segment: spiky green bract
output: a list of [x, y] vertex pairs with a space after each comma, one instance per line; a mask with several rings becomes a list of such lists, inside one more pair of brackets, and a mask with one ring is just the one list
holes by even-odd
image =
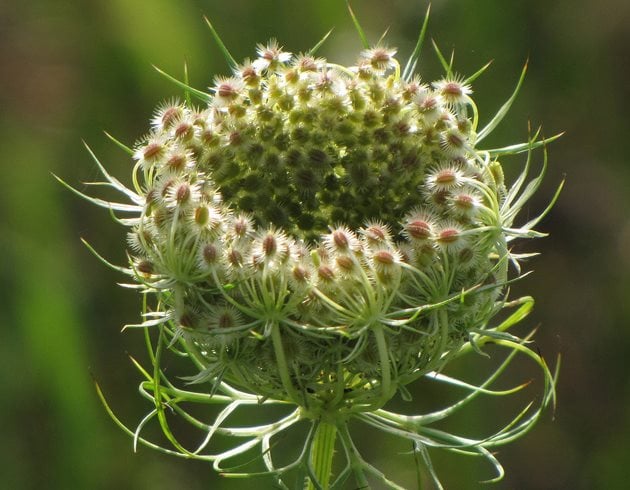
[[[542, 359], [506, 330], [528, 313], [532, 303], [528, 298], [511, 304], [521, 308], [500, 326], [492, 327], [489, 321], [506, 306], [506, 285], [518, 278], [521, 255], [512, 254], [508, 245], [513, 239], [543, 236], [532, 229], [539, 217], [519, 227], [516, 216], [540, 184], [542, 174], [526, 184], [534, 147], [542, 145], [536, 134], [525, 144], [488, 151], [477, 147], [477, 113], [468, 79], [453, 76], [451, 62], [445, 77], [430, 84], [402, 74], [393, 49], [379, 45], [362, 51], [355, 66], [344, 67], [310, 55], [292, 56], [275, 41], [258, 46], [256, 60], [235, 67], [232, 77], [217, 77], [209, 93], [187, 90], [207, 104], [199, 108], [174, 100], [157, 108], [150, 132], [134, 148], [133, 190], [126, 188], [94, 158], [110, 185], [123, 193], [133, 204], [112, 203], [76, 192], [97, 205], [132, 215], [118, 221], [129, 228], [129, 267], [116, 269], [131, 276], [145, 299], [142, 323], [128, 327], [144, 327], [153, 370], [145, 371], [140, 391], [156, 405], [133, 433], [136, 442], [159, 447], [139, 436], [144, 425], [156, 417], [172, 447], [162, 451], [212, 461], [216, 470], [239, 477], [253, 473], [223, 464], [258, 447], [264, 472], [286, 489], [290, 473], [314, 488], [340, 488], [352, 473], [360, 486], [374, 479], [384, 486], [400, 488], [360, 456], [346, 424], [354, 419], [413, 442], [414, 451], [439, 486], [426, 448], [440, 447], [483, 457], [503, 472], [489, 449], [527, 431], [553, 397], [554, 378]], [[504, 395], [519, 390], [493, 391], [489, 388], [518, 351], [532, 358], [542, 368], [545, 384], [539, 408], [523, 412], [496, 434], [475, 441], [429, 427], [482, 395]], [[390, 413], [383, 408], [397, 393], [409, 400], [408, 384], [425, 377], [469, 391], [461, 401], [432, 414], [410, 417]], [[485, 383], [475, 386], [440, 374], [449, 361], [471, 351], [479, 353], [487, 341], [508, 349], [508, 358]], [[231, 427], [226, 420], [239, 408], [258, 404], [290, 405], [297, 408], [274, 423], [248, 427]], [[276, 437], [302, 420], [309, 423], [303, 447], [293, 462], [279, 468], [272, 459]], [[175, 387], [161, 367], [169, 351], [192, 361], [185, 381], [200, 388], [197, 393]], [[198, 449], [188, 449], [176, 439], [167, 421], [172, 410], [206, 434]], [[528, 151], [526, 169], [511, 188], [506, 185], [498, 155]], [[213, 423], [202, 422], [186, 410], [186, 404], [224, 405]], [[348, 463], [335, 478], [324, 482], [336, 443]], [[245, 440], [226, 450], [212, 450], [211, 441], [220, 436]], [[483, 131], [486, 136], [505, 114], [513, 97]], [[420, 41], [407, 67], [416, 65]], [[517, 276], [508, 277], [509, 263], [516, 265]]]

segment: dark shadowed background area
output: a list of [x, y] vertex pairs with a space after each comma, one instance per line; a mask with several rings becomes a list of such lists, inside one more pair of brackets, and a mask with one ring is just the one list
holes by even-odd
[[[335, 61], [352, 64], [361, 46], [343, 1], [233, 0], [224, 3], [208, 0], [34, 0], [0, 2], [0, 435], [0, 487], [10, 489], [242, 489], [271, 487], [270, 482], [219, 479], [207, 465], [165, 456], [143, 448], [134, 455], [131, 440], [112, 424], [96, 396], [93, 378], [99, 381], [116, 412], [132, 426], [151, 408], [137, 395], [138, 376], [127, 355], [144, 360], [142, 336], [137, 332], [120, 333], [121, 325], [138, 320], [139, 296], [114, 284], [124, 279], [97, 261], [78, 239], [84, 237], [113, 262], [125, 262], [125, 233], [106, 213], [78, 199], [52, 179], [52, 172], [83, 189], [81, 182], [96, 179], [98, 171], [80, 141], [84, 139], [113, 173], [127, 182], [131, 167], [129, 159], [103, 135], [103, 129], [131, 145], [146, 131], [154, 106], [181, 92], [152, 69], [152, 63], [180, 77], [187, 61], [192, 85], [204, 89], [228, 69], [201, 16], [209, 15], [237, 60], [254, 55], [255, 44], [275, 37], [291, 52], [307, 51], [333, 26], [335, 31], [320, 53]], [[483, 125], [510, 94], [526, 59], [531, 60], [526, 83], [509, 117], [486, 144], [500, 146], [526, 140], [528, 120], [549, 135], [566, 130], [565, 136], [549, 147], [550, 166], [546, 182], [530, 207], [532, 214], [541, 209], [564, 177], [567, 185], [556, 207], [540, 227], [552, 236], [526, 245], [543, 253], [526, 265], [536, 272], [516, 285], [513, 295], [532, 294], [538, 302], [525, 327], [540, 326], [535, 346], [551, 364], [560, 352], [562, 363], [555, 416], [549, 410], [532, 433], [499, 451], [508, 476], [488, 489], [626, 489], [630, 478], [630, 171], [627, 147], [630, 131], [630, 3], [626, 0], [434, 1], [429, 33], [447, 53], [454, 47], [456, 71], [470, 75], [491, 58], [495, 63], [473, 86]], [[427, 4], [422, 0], [355, 0], [354, 6], [372, 42], [389, 27], [388, 44], [398, 46], [401, 60], [411, 52]], [[474, 489], [493, 474], [482, 462], [435, 454], [436, 465], [448, 489]], [[413, 460], [385, 441], [369, 440], [369, 455], [412, 489]], [[487, 430], [522, 405], [498, 402], [474, 408], [455, 425], [467, 434]], [[419, 67], [424, 80], [438, 79], [441, 74], [428, 42]], [[523, 359], [523, 368], [513, 371], [517, 383], [537, 374]], [[414, 394], [424, 407], [435, 394], [418, 388]], [[506, 160], [507, 174], [514, 175], [524, 159]]]

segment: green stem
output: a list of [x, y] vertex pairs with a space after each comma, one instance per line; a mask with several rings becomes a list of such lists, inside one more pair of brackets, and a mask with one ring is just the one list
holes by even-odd
[[378, 399], [373, 405], [374, 410], [380, 408], [392, 397], [392, 376], [390, 364], [389, 352], [382, 325], [378, 324], [373, 327], [373, 332], [375, 336], [378, 351], [381, 374], [381, 394]]
[[291, 401], [297, 405], [302, 406], [304, 402], [303, 397], [299, 396], [290, 378], [289, 369], [284, 352], [280, 330], [280, 326], [278, 322], [273, 322], [271, 329], [271, 336], [279, 374], [284, 388]]
[[[318, 482], [323, 490], [328, 490], [332, 472], [332, 467], [337, 429], [336, 425], [322, 420], [320, 420], [317, 427], [311, 454], [311, 462]], [[308, 490], [315, 490], [315, 486], [312, 481], [309, 481]]]

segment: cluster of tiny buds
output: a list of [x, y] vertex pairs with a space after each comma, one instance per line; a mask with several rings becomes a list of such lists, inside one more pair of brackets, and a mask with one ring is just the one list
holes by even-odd
[[[207, 181], [199, 180], [192, 184], [182, 182], [172, 185], [173, 199], [148, 200], [143, 217], [129, 235], [129, 245], [136, 257], [134, 268], [138, 276], [149, 286], [167, 289], [180, 285], [206, 291], [215, 299], [223, 300], [219, 291], [227, 285], [248, 281], [261, 282], [270, 277], [287, 287], [286, 292], [291, 294], [295, 309], [286, 313], [296, 319], [309, 314], [304, 305], [319, 303], [313, 291], [332, 297], [350, 295], [359, 287], [380, 288], [394, 293], [406, 276], [419, 270], [428, 273], [433, 269], [443, 267], [444, 257], [448, 256], [455, 273], [457, 287], [470, 287], [483, 278], [492, 266], [489, 256], [493, 246], [477, 240], [477, 222], [462, 215], [457, 219], [448, 216], [457, 216], [419, 207], [408, 212], [398, 225], [401, 231], [398, 235], [393, 234], [389, 225], [379, 221], [368, 222], [356, 232], [344, 225], [333, 226], [314, 243], [309, 243], [272, 225], [264, 227], [256, 224], [254, 218], [243, 212], [233, 211]], [[458, 189], [445, 209], [458, 206], [469, 215], [472, 207], [484, 208], [477, 196]], [[415, 301], [428, 303], [437, 299], [427, 295], [428, 289], [415, 291]], [[237, 287], [231, 293], [234, 301], [241, 301]]]
[[[152, 131], [137, 146], [135, 158], [145, 174], [150, 191], [177, 208], [194, 201], [196, 188], [175, 187], [172, 183], [182, 176], [192, 181], [197, 174], [207, 174], [233, 208], [250, 213], [259, 225], [272, 224], [290, 233], [313, 240], [328, 229], [331, 222], [342, 222], [355, 229], [375, 217], [397, 227], [403, 215], [420, 202], [414, 192], [427, 182], [425, 172], [436, 161], [454, 162], [474, 160], [474, 128], [468, 116], [471, 89], [462, 79], [448, 78], [427, 85], [416, 78], [409, 81], [401, 80], [394, 49], [379, 47], [363, 51], [355, 67], [343, 67], [309, 55], [292, 56], [273, 41], [258, 47], [258, 57], [239, 66], [232, 77], [216, 77], [206, 108], [196, 109], [173, 100], [159, 107], [152, 121]], [[445, 179], [436, 179], [435, 190], [449, 188]]]
[[[380, 46], [362, 51], [355, 66], [343, 67], [309, 55], [292, 56], [273, 41], [257, 49], [257, 59], [239, 65], [232, 76], [216, 78], [205, 108], [196, 108], [172, 99], [158, 108], [152, 120], [152, 131], [135, 146], [135, 181], [142, 190], [146, 202], [129, 235], [133, 272], [149, 291], [178, 291], [161, 302], [182, 329], [210, 335], [204, 351], [220, 358], [219, 352], [259, 352], [258, 359], [273, 358], [270, 352], [259, 353], [265, 324], [276, 322], [302, 326], [300, 332], [336, 328], [351, 338], [364, 332], [365, 324], [384, 318], [399, 318], [405, 312], [447, 299], [484, 283], [502, 283], [505, 271], [496, 264], [504, 238], [495, 226], [503, 182], [500, 164], [480, 157], [474, 148], [476, 128], [467, 114], [473, 105], [470, 87], [461, 78], [449, 77], [427, 85], [419, 79], [401, 80], [395, 50]], [[418, 331], [416, 359], [399, 361], [413, 371], [429, 357], [422, 346], [442, 345], [426, 336], [436, 331], [430, 318], [412, 314], [405, 328]], [[462, 330], [484, 322], [484, 314], [454, 301], [450, 307]], [[276, 381], [266, 367], [258, 366], [253, 375], [262, 376], [260, 383]], [[477, 303], [493, 303], [499, 288], [480, 294]], [[296, 352], [306, 351], [301, 333], [294, 336]], [[358, 371], [363, 358], [355, 353], [347, 356], [359, 363], [349, 371]], [[238, 350], [232, 349], [233, 342], [242, 342]]]

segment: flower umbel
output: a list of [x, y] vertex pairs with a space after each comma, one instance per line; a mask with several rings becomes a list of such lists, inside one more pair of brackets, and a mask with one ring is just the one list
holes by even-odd
[[[128, 240], [133, 256], [124, 271], [147, 298], [143, 323], [154, 368], [145, 372], [141, 391], [154, 399], [155, 407], [134, 433], [113, 418], [139, 442], [169, 453], [210, 461], [223, 474], [240, 474], [225, 463], [259, 447], [262, 470], [286, 489], [291, 473], [313, 488], [340, 488], [352, 473], [360, 486], [377, 480], [382, 487], [401, 488], [362, 458], [352, 440], [347, 421], [359, 421], [412, 442], [414, 450], [439, 488], [426, 448], [439, 447], [481, 456], [493, 464], [501, 478], [503, 469], [489, 450], [526, 432], [553, 398], [555, 378], [543, 360], [507, 329], [527, 315], [533, 303], [530, 297], [507, 301], [506, 285], [519, 277], [522, 255], [513, 254], [509, 244], [513, 239], [543, 236], [533, 229], [547, 212], [521, 226], [514, 224], [520, 210], [539, 185], [545, 169], [524, 188], [533, 150], [549, 141], [532, 135], [527, 143], [486, 150], [479, 144], [501, 120], [519, 88], [487, 126], [480, 130], [469, 78], [455, 77], [447, 64], [444, 78], [425, 85], [413, 74], [424, 31], [403, 73], [392, 48], [365, 46], [355, 67], [343, 67], [309, 53], [293, 57], [274, 40], [256, 48], [257, 59], [235, 66], [230, 77], [216, 77], [209, 93], [186, 88], [205, 103], [201, 109], [173, 100], [157, 107], [149, 134], [128, 152], [134, 157], [133, 189], [127, 189], [97, 162], [108, 183], [133, 201], [129, 205], [81, 195], [97, 205], [132, 216], [119, 221], [131, 227]], [[480, 394], [508, 394], [489, 387], [518, 351], [524, 353], [542, 368], [545, 388], [538, 409], [522, 413], [496, 434], [475, 441], [429, 428], [430, 424], [450, 415]], [[395, 395], [410, 399], [409, 384], [423, 377], [470, 391], [462, 401], [443, 411], [409, 417], [383, 409]], [[490, 341], [511, 352], [493, 375], [476, 387], [440, 374], [448, 362], [470, 352], [477, 353]], [[278, 468], [272, 459], [275, 437], [302, 420], [309, 423], [303, 448], [293, 462]], [[293, 410], [274, 423], [232, 428], [226, 420], [239, 407], [276, 404]], [[160, 367], [170, 349], [191, 361], [187, 381], [199, 387], [197, 393], [176, 387]], [[172, 410], [206, 433], [201, 446], [188, 450], [177, 441], [166, 420]], [[501, 156], [527, 152], [527, 167], [511, 188], [502, 181]], [[141, 429], [152, 417], [158, 419], [172, 447], [160, 447], [140, 436]], [[188, 403], [226, 405], [213, 423], [202, 422], [185, 410]], [[336, 434], [347, 464], [333, 479], [329, 472]], [[495, 327], [490, 320], [506, 306], [518, 309]], [[220, 436], [232, 442], [230, 450], [213, 449], [212, 441]], [[512, 263], [517, 275], [508, 274]]]

